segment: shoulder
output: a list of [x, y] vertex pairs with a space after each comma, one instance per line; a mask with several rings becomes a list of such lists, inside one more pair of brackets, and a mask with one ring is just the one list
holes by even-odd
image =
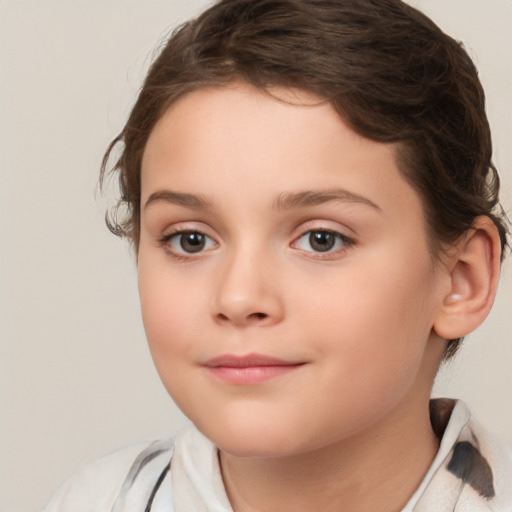
[[434, 429], [438, 435], [442, 433], [439, 451], [424, 480], [405, 511], [426, 512], [431, 510], [465, 512], [510, 512], [512, 508], [512, 450], [492, 435], [476, 420], [472, 417], [467, 406], [463, 402], [443, 399], [431, 402], [431, 418]]
[[461, 435], [454, 447], [449, 469], [454, 473], [462, 476], [472, 493], [484, 499], [489, 508], [496, 512], [508, 511], [512, 510], [512, 448], [502, 442], [492, 434], [476, 420], [472, 418], [467, 426], [465, 436]]
[[44, 512], [110, 512], [126, 481], [139, 460], [148, 452], [153, 453], [161, 448], [163, 443], [168, 447], [171, 441], [159, 442], [152, 441], [133, 445], [101, 458], [88, 463], [79, 470], [64, 483], [51, 500]]

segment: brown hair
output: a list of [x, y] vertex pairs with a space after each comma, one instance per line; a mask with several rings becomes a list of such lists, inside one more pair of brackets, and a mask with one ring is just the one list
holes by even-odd
[[[499, 177], [492, 163], [492, 146], [489, 126], [485, 112], [485, 97], [474, 64], [462, 46], [444, 33], [427, 17], [400, 0], [221, 0], [199, 16], [175, 30], [152, 65], [125, 127], [108, 148], [102, 165], [101, 180], [105, 177], [107, 163], [114, 148], [122, 142], [122, 151], [113, 169], [118, 175], [121, 197], [116, 207], [107, 217], [107, 226], [116, 235], [129, 237], [138, 248], [140, 215], [140, 172], [142, 156], [151, 130], [168, 107], [184, 94], [205, 86], [220, 86], [236, 80], [244, 81], [262, 89], [277, 86], [300, 88], [328, 99], [340, 115], [357, 133], [374, 141], [396, 143], [399, 167], [405, 178], [421, 196], [425, 211], [428, 237], [433, 254], [438, 255], [444, 244], [452, 243], [471, 227], [476, 215], [488, 215], [496, 224], [504, 249], [507, 236], [506, 218], [498, 199]], [[447, 346], [447, 357], [455, 352], [460, 340], [451, 340]], [[120, 216], [119, 206], [124, 208], [124, 215]]]

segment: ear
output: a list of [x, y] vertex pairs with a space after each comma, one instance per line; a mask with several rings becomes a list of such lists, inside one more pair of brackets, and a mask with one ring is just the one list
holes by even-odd
[[436, 316], [433, 328], [437, 335], [445, 339], [455, 339], [466, 335], [475, 330], [484, 320], [492, 307], [498, 283], [500, 270], [501, 243], [498, 231], [491, 219], [485, 216], [479, 216], [475, 220], [470, 230], [456, 243], [454, 255], [449, 257], [448, 266], [450, 288], [448, 293], [444, 295], [442, 304]]

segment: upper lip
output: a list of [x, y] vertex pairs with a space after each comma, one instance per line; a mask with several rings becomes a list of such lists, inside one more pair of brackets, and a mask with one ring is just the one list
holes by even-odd
[[302, 362], [291, 361], [260, 354], [237, 355], [225, 354], [210, 359], [205, 362], [204, 366], [213, 368], [218, 367], [247, 368], [251, 367], [272, 366], [293, 366], [302, 364]]

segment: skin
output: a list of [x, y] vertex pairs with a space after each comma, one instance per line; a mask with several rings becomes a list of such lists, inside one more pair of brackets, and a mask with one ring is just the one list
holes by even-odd
[[[275, 90], [273, 95], [290, 102], [280, 101], [248, 85], [236, 84], [227, 87], [203, 89], [186, 95], [168, 109], [150, 134], [142, 164], [141, 234], [138, 255], [139, 289], [144, 323], [151, 352], [164, 385], [179, 407], [219, 448], [222, 474], [234, 511], [396, 511], [404, 506], [422, 479], [439, 446], [428, 420], [428, 399], [445, 343], [433, 328], [445, 310], [453, 267], [434, 263], [428, 249], [421, 200], [398, 171], [394, 146], [371, 141], [354, 133], [328, 104], [298, 91]], [[257, 353], [300, 364], [284, 374], [252, 385], [221, 381], [204, 363], [223, 354], [243, 356]], [[330, 231], [336, 242], [332, 249], [321, 253], [310, 244], [309, 233]], [[204, 249], [190, 254], [181, 244], [188, 230], [206, 235]]]

